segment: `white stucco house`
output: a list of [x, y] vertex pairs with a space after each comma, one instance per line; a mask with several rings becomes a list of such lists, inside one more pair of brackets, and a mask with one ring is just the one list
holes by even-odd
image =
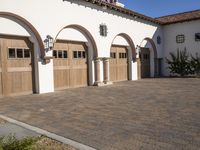
[[[192, 53], [200, 53], [200, 43], [198, 37], [200, 30], [200, 10], [188, 12], [157, 18], [152, 18], [124, 8], [124, 5], [115, 0], [38, 0], [31, 1], [23, 0], [7, 1], [9, 0], [0, 0], [0, 72], [0, 96], [25, 94], [30, 93], [46, 93], [61, 89], [98, 85], [97, 86], [108, 85], [118, 81], [129, 80], [137, 80], [141, 78], [166, 76], [170, 75], [164, 58], [169, 56], [169, 52], [185, 48]], [[183, 40], [183, 42], [177, 42], [177, 40]]]

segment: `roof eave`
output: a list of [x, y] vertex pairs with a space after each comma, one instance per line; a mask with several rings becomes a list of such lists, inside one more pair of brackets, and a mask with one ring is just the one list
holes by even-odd
[[137, 13], [131, 10], [118, 6], [108, 3], [104, 1], [98, 0], [83, 0], [94, 4], [98, 4], [100, 6], [104, 6], [109, 8], [115, 11], [117, 11], [124, 14], [128, 15], [132, 17], [136, 17], [141, 19], [144, 20], [149, 21], [156, 24], [162, 25], [164, 23], [160, 21], [150, 17], [146, 16], [142, 14]]
[[175, 21], [167, 22], [163, 22], [162, 25], [167, 25], [179, 23], [189, 22], [199, 20], [200, 18], [200, 17], [196, 17], [198, 18], [184, 19], [186, 20]]

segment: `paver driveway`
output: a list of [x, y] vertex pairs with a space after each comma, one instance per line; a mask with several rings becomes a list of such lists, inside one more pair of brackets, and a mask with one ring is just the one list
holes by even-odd
[[0, 99], [0, 113], [15, 119], [47, 130], [101, 150], [200, 150], [200, 79], [147, 79], [138, 81], [117, 83], [113, 85], [105, 87], [91, 87], [75, 89], [71, 89], [43, 95], [33, 95], [17, 97], [13, 97]]

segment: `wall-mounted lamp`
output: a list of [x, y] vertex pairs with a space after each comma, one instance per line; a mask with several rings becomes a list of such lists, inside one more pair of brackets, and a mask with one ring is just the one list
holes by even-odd
[[140, 50], [141, 52], [141, 48], [138, 44], [136, 47], [136, 57], [139, 58]]
[[138, 55], [141, 50], [141, 48], [138, 44], [136, 47], [136, 52]]
[[[47, 35], [45, 40], [44, 41], [44, 47], [46, 51], [47, 52], [53, 49], [53, 43], [54, 45], [53, 38], [49, 35]], [[44, 56], [43, 61], [44, 64], [46, 64], [50, 63], [50, 60], [54, 58], [51, 56]]]
[[49, 35], [47, 35], [45, 40], [44, 41], [44, 46], [46, 51], [48, 51], [52, 49], [53, 47], [53, 38]]

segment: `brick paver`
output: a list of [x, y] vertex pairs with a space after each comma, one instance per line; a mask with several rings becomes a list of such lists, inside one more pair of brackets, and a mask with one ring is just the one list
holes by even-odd
[[200, 79], [145, 79], [145, 80], [115, 83], [114, 85], [103, 87], [91, 87], [66, 90], [48, 94], [23, 96], [17, 97], [11, 97], [0, 99], [0, 113], [18, 120], [47, 130], [101, 150], [200, 150]]

